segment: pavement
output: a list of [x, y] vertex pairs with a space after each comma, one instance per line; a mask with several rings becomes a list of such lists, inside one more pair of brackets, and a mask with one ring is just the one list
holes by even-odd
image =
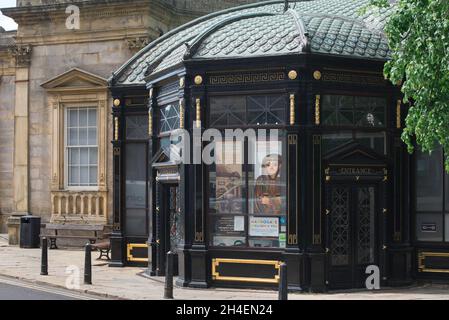
[[[144, 275], [144, 268], [109, 268], [106, 261], [93, 260], [93, 266], [92, 285], [83, 285], [84, 251], [80, 250], [49, 250], [49, 276], [40, 276], [41, 249], [23, 249], [13, 246], [8, 246], [5, 235], [0, 235], [0, 277], [36, 286], [44, 286], [64, 290], [70, 289], [73, 293], [90, 295], [105, 299], [156, 300], [162, 299], [164, 290], [164, 278], [149, 278]], [[379, 291], [357, 290], [321, 294], [299, 293], [289, 294], [289, 300], [449, 300], [449, 285], [426, 284], [404, 288], [385, 288]], [[206, 289], [174, 288], [175, 299], [192, 300], [277, 300], [277, 292], [268, 290], [232, 289], [216, 288]], [[97, 252], [93, 252], [93, 259], [97, 256]], [[0, 286], [0, 300], [2, 290]]]

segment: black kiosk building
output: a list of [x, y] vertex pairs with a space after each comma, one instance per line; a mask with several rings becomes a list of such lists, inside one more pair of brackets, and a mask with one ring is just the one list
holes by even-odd
[[[379, 266], [383, 285], [406, 285], [418, 278], [445, 278], [449, 272], [449, 193], [441, 153], [409, 155], [400, 137], [407, 109], [401, 102], [400, 87], [385, 81], [382, 71], [390, 53], [382, 28], [391, 10], [361, 15], [360, 10], [368, 0], [316, 0], [294, 2], [272, 1], [243, 6], [208, 15], [167, 33], [146, 47], [114, 74], [110, 81], [113, 98], [114, 226], [111, 267], [149, 263], [149, 274], [164, 275], [166, 253], [170, 250], [177, 252], [178, 285], [193, 287], [226, 286], [262, 287], [274, 286], [278, 279], [280, 261], [287, 262], [289, 289], [321, 291], [364, 286], [367, 265]], [[195, 144], [203, 138], [198, 149], [205, 151], [213, 145], [215, 161], [227, 157], [230, 140], [203, 139], [212, 132], [225, 133], [231, 129], [254, 130], [257, 134], [232, 145], [233, 154], [242, 159], [241, 163], [226, 164], [185, 161], [186, 150], [179, 153], [178, 141], [189, 140], [192, 151], [188, 159], [193, 158]], [[261, 129], [278, 132], [276, 139], [261, 134]], [[179, 132], [190, 133], [176, 142], [172, 137]]]

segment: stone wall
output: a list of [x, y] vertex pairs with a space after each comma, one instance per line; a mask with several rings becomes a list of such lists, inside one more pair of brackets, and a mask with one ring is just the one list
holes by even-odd
[[[30, 212], [42, 216], [45, 222], [50, 219], [51, 205], [50, 201], [51, 173], [51, 163], [52, 129], [46, 124], [51, 123], [51, 106], [49, 106], [46, 91], [40, 86], [46, 81], [75, 67], [105, 78], [110, 76], [111, 70], [115, 70], [125, 61], [133, 55], [125, 41], [104, 41], [99, 43], [66, 44], [43, 46], [37, 46], [33, 48], [32, 61], [30, 68]], [[112, 140], [111, 130], [109, 130], [108, 142]], [[108, 112], [107, 123], [112, 123]]]
[[0, 221], [0, 233], [6, 233], [6, 223], [4, 223], [13, 210], [13, 159], [14, 137], [14, 96], [15, 92], [14, 88], [15, 84], [15, 76], [2, 76], [0, 81], [0, 219], [4, 221]]

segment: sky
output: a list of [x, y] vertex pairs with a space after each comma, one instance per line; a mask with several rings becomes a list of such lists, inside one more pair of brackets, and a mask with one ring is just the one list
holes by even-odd
[[[1, 12], [0, 14], [0, 26], [4, 28], [4, 29], [8, 31], [17, 29], [17, 25], [12, 19], [5, 17]], [[2, 8], [16, 7], [16, 0], [0, 0], [0, 12]]]

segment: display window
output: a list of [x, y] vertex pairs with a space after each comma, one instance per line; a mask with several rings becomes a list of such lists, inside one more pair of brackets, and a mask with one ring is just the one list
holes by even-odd
[[[269, 140], [265, 138], [257, 138], [256, 143], [229, 141], [215, 142], [215, 164], [210, 166], [209, 175], [210, 192], [209, 199], [210, 245], [221, 247], [285, 248], [286, 244], [286, 193], [285, 162], [283, 150], [283, 136], [276, 140]], [[243, 163], [239, 163], [238, 159], [244, 159]], [[229, 162], [230, 157], [233, 161]]]

